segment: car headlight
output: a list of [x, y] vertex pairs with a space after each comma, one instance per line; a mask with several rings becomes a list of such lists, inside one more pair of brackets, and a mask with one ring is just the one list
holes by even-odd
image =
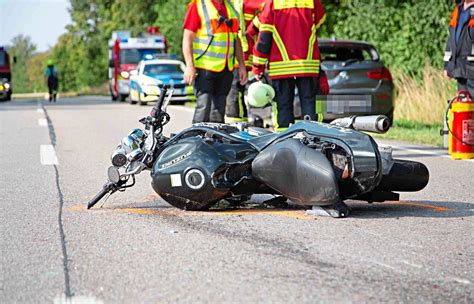
[[5, 83], [3, 84], [4, 88], [8, 90], [10, 88], [10, 84], [9, 83]]
[[119, 74], [124, 78], [126, 79], [130, 76], [129, 72], [125, 71], [123, 71]]

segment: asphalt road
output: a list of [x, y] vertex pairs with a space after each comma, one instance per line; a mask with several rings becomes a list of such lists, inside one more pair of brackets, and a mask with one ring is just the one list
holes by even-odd
[[[153, 193], [148, 172], [139, 176], [136, 187], [110, 197], [101, 208], [86, 211], [84, 205], [101, 187], [105, 180], [110, 154], [122, 137], [131, 129], [139, 126], [138, 119], [146, 115], [151, 108], [111, 102], [106, 97], [82, 97], [60, 100], [54, 104], [43, 101], [19, 101], [0, 104], [0, 242], [1, 253], [0, 276], [0, 303], [158, 303], [163, 302], [248, 303], [383, 302], [412, 303], [426, 302], [473, 303], [474, 299], [474, 161], [452, 161], [442, 150], [393, 142], [395, 155], [401, 158], [417, 160], [427, 164], [431, 174], [430, 184], [421, 192], [401, 195], [401, 201], [378, 204], [348, 202], [352, 209], [352, 217], [341, 219], [307, 216], [303, 210], [277, 210], [257, 208], [217, 212], [187, 212], [171, 207]], [[178, 131], [190, 125], [193, 110], [180, 107], [170, 107], [172, 122], [166, 129], [166, 133]]]

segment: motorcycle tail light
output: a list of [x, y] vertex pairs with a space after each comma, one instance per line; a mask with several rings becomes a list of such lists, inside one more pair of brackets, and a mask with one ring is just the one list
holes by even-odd
[[392, 81], [392, 76], [390, 72], [387, 68], [378, 68], [380, 69], [375, 69], [367, 72], [367, 77], [370, 79], [379, 80]]

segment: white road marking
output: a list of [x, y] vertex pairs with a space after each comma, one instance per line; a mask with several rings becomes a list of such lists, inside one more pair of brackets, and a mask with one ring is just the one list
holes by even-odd
[[410, 266], [417, 268], [422, 268], [422, 265], [420, 265], [408, 262], [408, 261], [403, 260], [402, 263], [403, 263]]
[[44, 110], [42, 108], [38, 108], [37, 111], [39, 113], [40, 113], [44, 114]]
[[55, 149], [52, 145], [40, 145], [40, 160], [42, 165], [57, 165], [59, 164]]
[[47, 119], [43, 118], [39, 118], [38, 121], [38, 125], [43, 127], [47, 127], [48, 125]]
[[64, 295], [60, 295], [54, 299], [54, 304], [101, 304], [105, 303], [103, 301], [92, 296], [79, 296], [67, 297]]
[[[451, 157], [446, 150], [445, 152], [440, 151], [420, 150], [415, 147], [402, 146], [396, 145], [392, 146], [394, 154], [396, 154], [396, 152], [409, 152], [422, 155], [431, 156], [435, 156], [440, 157], [447, 158], [451, 159]], [[474, 162], [474, 159], [466, 159], [462, 161]]]

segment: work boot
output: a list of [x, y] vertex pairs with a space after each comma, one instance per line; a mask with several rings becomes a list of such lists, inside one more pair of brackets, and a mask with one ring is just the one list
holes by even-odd
[[343, 218], [348, 216], [350, 212], [349, 208], [345, 203], [341, 201], [329, 206], [313, 206], [311, 210], [307, 210], [306, 213], [307, 215], [322, 216], [329, 216], [335, 218]]

